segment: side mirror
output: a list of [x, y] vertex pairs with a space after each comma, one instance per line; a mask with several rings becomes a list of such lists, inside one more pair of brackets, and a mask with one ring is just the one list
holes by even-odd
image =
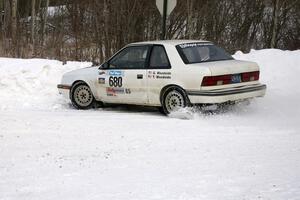
[[109, 68], [109, 64], [106, 62], [102, 64], [99, 68], [100, 69], [108, 69]]

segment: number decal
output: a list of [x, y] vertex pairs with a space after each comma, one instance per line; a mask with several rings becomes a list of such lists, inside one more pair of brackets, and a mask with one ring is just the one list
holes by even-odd
[[122, 87], [122, 77], [120, 77], [110, 76], [109, 79], [109, 86], [114, 87]]
[[122, 87], [122, 77], [118, 77], [118, 87]]
[[113, 77], [111, 75], [109, 78], [109, 86], [113, 86]]

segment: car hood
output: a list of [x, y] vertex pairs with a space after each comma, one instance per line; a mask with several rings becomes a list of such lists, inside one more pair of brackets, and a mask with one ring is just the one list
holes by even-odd
[[83, 75], [89, 73], [93, 71], [96, 71], [94, 70], [98, 67], [86, 67], [84, 68], [73, 70], [64, 74], [64, 76], [72, 76]]

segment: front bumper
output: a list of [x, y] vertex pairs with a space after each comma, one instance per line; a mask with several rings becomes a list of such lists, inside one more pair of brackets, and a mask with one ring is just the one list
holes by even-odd
[[69, 97], [70, 93], [71, 86], [70, 85], [58, 84], [57, 87], [60, 95], [61, 93], [65, 98], [69, 99], [70, 95]]
[[251, 85], [235, 87], [231, 88], [221, 89], [208, 90], [194, 91], [187, 91], [188, 96], [192, 104], [211, 103], [221, 103], [229, 101], [233, 101], [251, 98], [264, 96], [266, 91], [266, 85], [260, 84], [254, 84], [256, 85]]

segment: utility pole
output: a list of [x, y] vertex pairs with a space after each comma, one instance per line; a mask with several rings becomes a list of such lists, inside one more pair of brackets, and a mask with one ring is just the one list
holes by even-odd
[[163, 5], [163, 12], [162, 23], [162, 27], [161, 40], [165, 40], [166, 36], [166, 26], [167, 12], [168, 0], [164, 0]]
[[166, 24], [167, 18], [173, 10], [175, 7], [177, 3], [177, 0], [156, 0], [156, 5], [162, 17], [162, 29], [160, 37], [161, 41], [162, 40], [166, 39]]

